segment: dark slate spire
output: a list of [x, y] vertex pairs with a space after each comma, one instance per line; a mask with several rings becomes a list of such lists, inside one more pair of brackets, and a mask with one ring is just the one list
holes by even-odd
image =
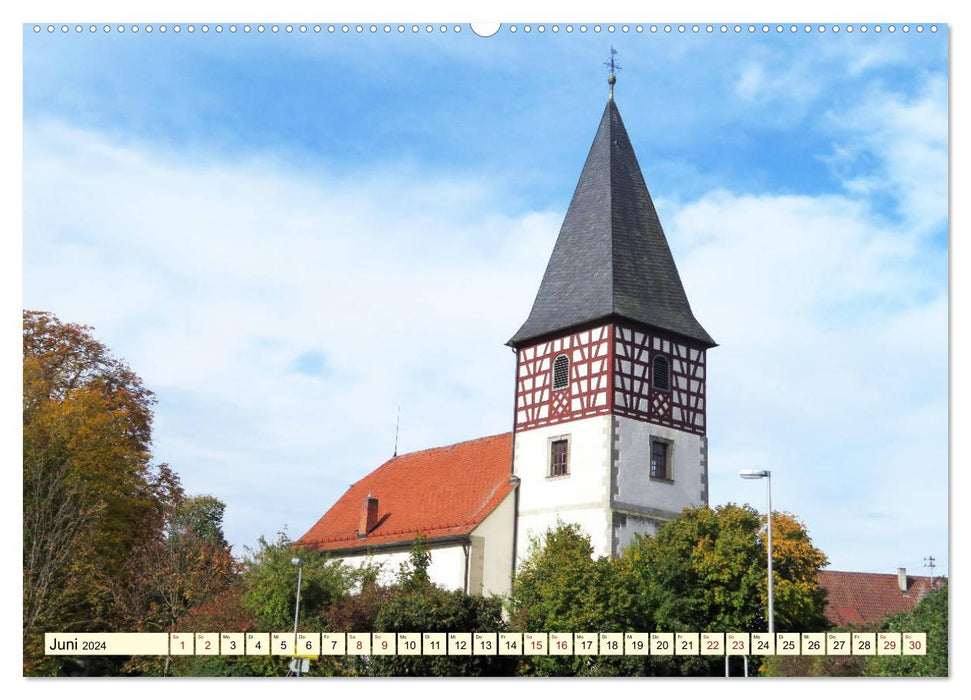
[[593, 321], [610, 317], [621, 317], [685, 336], [709, 347], [716, 344], [693, 315], [654, 206], [617, 107], [611, 94], [528, 319], [508, 343], [513, 346]]

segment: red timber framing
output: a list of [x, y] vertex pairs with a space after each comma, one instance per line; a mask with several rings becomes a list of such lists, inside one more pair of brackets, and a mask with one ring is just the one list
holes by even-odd
[[[526, 430], [608, 413], [624, 416], [705, 436], [705, 349], [668, 335], [619, 322], [602, 325], [519, 349], [517, 361], [516, 430]], [[669, 390], [655, 390], [652, 381], [652, 360], [659, 353], [669, 359]], [[553, 363], [559, 355], [566, 355], [570, 361], [568, 386], [564, 390], [553, 391]], [[614, 388], [610, 392], [610, 374]]]
[[[613, 413], [702, 435], [705, 435], [705, 349], [659, 333], [615, 323], [613, 327], [614, 351], [614, 376]], [[670, 381], [668, 390], [658, 390], [653, 387], [652, 360], [659, 353], [669, 360]]]
[[[609, 382], [611, 324], [606, 324], [520, 349], [517, 354], [516, 430], [524, 430], [607, 413], [610, 409]], [[556, 391], [552, 389], [554, 359], [565, 354], [569, 360], [569, 385], [564, 389]]]

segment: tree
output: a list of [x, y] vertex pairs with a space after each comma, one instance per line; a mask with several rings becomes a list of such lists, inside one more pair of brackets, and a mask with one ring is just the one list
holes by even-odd
[[[751, 632], [767, 630], [767, 545], [763, 519], [751, 507], [729, 504], [712, 509], [705, 507], [688, 508], [676, 519], [662, 526], [656, 536], [636, 539], [624, 554], [635, 575], [638, 607], [652, 610], [657, 629], [670, 632], [685, 631]], [[823, 552], [814, 547], [803, 525], [791, 514], [773, 512], [773, 552], [774, 614], [776, 631], [818, 631], [826, 629], [825, 594], [818, 588], [818, 569], [828, 563]], [[652, 657], [655, 672], [661, 674], [716, 675], [723, 672], [723, 664], [703, 657]]]
[[[179, 621], [181, 630], [288, 632], [293, 630], [298, 572], [291, 560], [296, 557], [303, 561], [302, 567], [299, 630], [304, 631], [319, 631], [332, 628], [327, 619], [328, 610], [338, 601], [346, 597], [352, 578], [347, 568], [318, 552], [294, 545], [284, 532], [279, 532], [274, 542], [260, 536], [257, 549], [248, 551], [242, 566], [242, 574], [230, 585], [203, 603], [186, 611]], [[284, 676], [289, 657], [287, 656], [196, 656], [173, 658], [171, 674], [185, 676]], [[182, 537], [187, 532], [194, 532], [205, 539], [209, 532], [213, 541], [219, 541], [221, 535], [207, 525], [216, 514], [221, 514], [221, 504], [206, 497], [199, 499], [175, 521], [183, 525], [177, 530]], [[323, 657], [312, 666], [310, 675], [331, 675], [341, 672], [342, 664], [334, 657]]]
[[[235, 583], [204, 603], [187, 611], [179, 621], [180, 630], [187, 631], [252, 632], [263, 631], [258, 628], [255, 616], [242, 602], [244, 591], [241, 578], [237, 578]], [[279, 675], [278, 665], [269, 663], [265, 657], [251, 656], [197, 656], [173, 657], [169, 672], [172, 676], [200, 676], [243, 677], [250, 676]]]
[[111, 591], [128, 572], [125, 565], [137, 549], [161, 537], [166, 519], [181, 492], [177, 477], [164, 465], [153, 464], [150, 451], [153, 396], [135, 373], [93, 338], [88, 327], [62, 322], [47, 312], [23, 312], [23, 632], [25, 673], [55, 672], [60, 660], [44, 658], [39, 651], [44, 631], [82, 629], [111, 631], [117, 629], [119, 619]]
[[427, 587], [430, 583], [430, 577], [428, 573], [431, 562], [431, 554], [420, 533], [419, 533], [411, 549], [408, 560], [400, 565], [398, 575], [398, 584], [405, 589], [421, 589]]
[[300, 629], [313, 631], [322, 629], [327, 610], [333, 603], [347, 595], [352, 581], [347, 567], [321, 553], [292, 543], [285, 532], [278, 532], [276, 541], [271, 543], [261, 536], [257, 550], [249, 550], [243, 565], [243, 577], [245, 584], [243, 604], [253, 612], [261, 629], [265, 631], [285, 631], [293, 628], [296, 598], [297, 568], [290, 561], [299, 557], [303, 562], [300, 619]]
[[[134, 631], [168, 631], [185, 630], [185, 619], [190, 611], [206, 605], [232, 588], [238, 581], [239, 566], [223, 534], [222, 521], [225, 505], [213, 496], [180, 497], [166, 524], [164, 538], [148, 542], [133, 553], [128, 564], [128, 574], [114, 591], [119, 608], [126, 617], [127, 629]], [[158, 666], [152, 659], [138, 659], [127, 665], [126, 669], [147, 671]], [[161, 672], [168, 675], [171, 658], [165, 657]]]
[[[270, 542], [261, 536], [256, 550], [249, 550], [243, 564], [243, 592], [241, 598], [242, 605], [253, 617], [260, 631], [288, 631], [293, 630], [298, 572], [291, 560], [296, 557], [303, 561], [301, 578], [300, 621], [299, 629], [303, 631], [317, 631], [328, 629], [327, 613], [333, 604], [347, 596], [353, 580], [347, 567], [321, 553], [293, 543], [285, 532], [278, 532], [275, 542]], [[279, 657], [249, 657], [245, 660], [251, 671], [250, 675], [279, 676], [285, 673], [286, 659]], [[331, 674], [338, 665], [326, 658], [314, 667], [310, 675]]]
[[223, 519], [226, 506], [222, 501], [212, 495], [201, 495], [184, 499], [178, 505], [168, 526], [168, 540], [174, 548], [179, 549], [184, 541], [188, 547], [191, 543], [204, 543], [216, 548], [224, 548], [228, 546], [223, 530]]
[[[649, 609], [638, 608], [635, 603], [629, 567], [623, 559], [600, 558], [594, 561], [590, 541], [577, 525], [559, 523], [556, 527], [546, 532], [542, 538], [531, 542], [529, 551], [518, 572], [509, 608], [513, 626], [520, 631], [551, 632], [591, 631], [600, 632], [643, 631], [653, 629]], [[622, 658], [576, 656], [536, 656], [523, 658], [519, 673], [526, 675], [618, 675], [630, 673], [633, 662]]]
[[[593, 559], [590, 541], [576, 525], [559, 525], [533, 543], [517, 577], [509, 611], [515, 628], [525, 631], [695, 632], [760, 631], [766, 629], [767, 573], [764, 522], [752, 508], [729, 505], [713, 509], [702, 507], [685, 509], [678, 518], [661, 526], [655, 537], [637, 537], [620, 557]], [[825, 599], [817, 584], [817, 571], [827, 561], [822, 552], [813, 546], [804, 528], [791, 514], [773, 514], [775, 617], [777, 631], [811, 631], [825, 629]], [[713, 675], [724, 673], [723, 659], [699, 656], [548, 657], [524, 657], [520, 670], [531, 675]]]

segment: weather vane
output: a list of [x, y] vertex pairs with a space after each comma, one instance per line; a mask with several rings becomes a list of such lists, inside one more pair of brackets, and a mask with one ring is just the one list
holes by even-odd
[[613, 87], [616, 82], [616, 77], [615, 73], [617, 70], [621, 70], [621, 66], [617, 64], [614, 58], [618, 51], [611, 45], [610, 52], [610, 56], [609, 60], [604, 62], [604, 65], [609, 68], [609, 72], [608, 83], [610, 87], [609, 90], [609, 99], [613, 101]]

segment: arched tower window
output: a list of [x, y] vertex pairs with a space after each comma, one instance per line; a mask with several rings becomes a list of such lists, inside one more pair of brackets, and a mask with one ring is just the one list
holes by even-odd
[[569, 387], [569, 359], [567, 355], [560, 355], [555, 358], [553, 365], [553, 373], [552, 390], [561, 390]]
[[654, 388], [658, 390], [666, 391], [670, 389], [670, 368], [668, 359], [662, 355], [655, 355], [652, 364], [652, 383]]

